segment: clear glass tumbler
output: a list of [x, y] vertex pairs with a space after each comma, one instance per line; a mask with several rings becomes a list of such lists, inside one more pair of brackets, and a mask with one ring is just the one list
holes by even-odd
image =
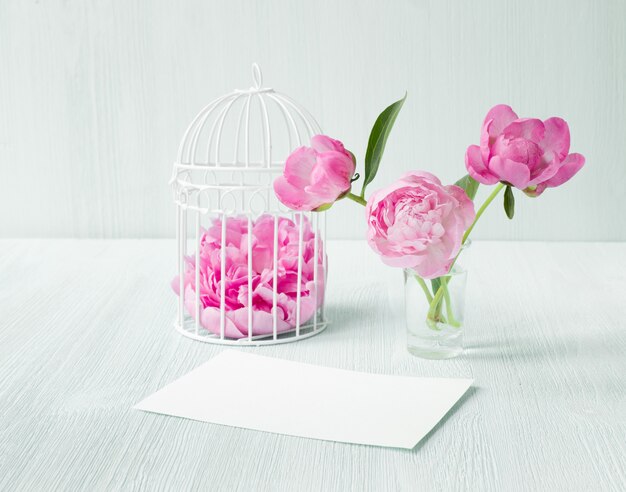
[[408, 351], [412, 354], [419, 357], [429, 359], [447, 359], [456, 357], [463, 352], [463, 339], [468, 250], [470, 243], [468, 240], [462, 248], [461, 253], [452, 267], [450, 272], [444, 276], [431, 280], [421, 279], [413, 269], [404, 269], [405, 309]]

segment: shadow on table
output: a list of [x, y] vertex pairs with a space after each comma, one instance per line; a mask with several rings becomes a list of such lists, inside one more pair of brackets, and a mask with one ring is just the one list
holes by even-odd
[[549, 358], [553, 360], [578, 355], [583, 352], [587, 354], [606, 354], [606, 343], [593, 338], [583, 341], [578, 340], [553, 338], [523, 338], [517, 337], [508, 339], [504, 337], [502, 339], [480, 340], [473, 343], [468, 343], [462, 357], [468, 359], [492, 360], [501, 359], [507, 360], [514, 359], [521, 361], [537, 361]]
[[465, 404], [466, 401], [473, 397], [476, 392], [480, 389], [479, 387], [471, 386], [465, 393], [453, 406], [439, 422], [430, 430], [428, 434], [421, 439], [415, 447], [407, 451], [412, 453], [419, 452], [421, 448], [425, 446], [431, 437], [433, 435], [438, 431], [440, 427], [444, 425], [447, 421], [457, 410], [461, 405]]
[[372, 303], [356, 303], [345, 305], [328, 304], [326, 308], [326, 316], [331, 324], [333, 333], [346, 333], [358, 330], [362, 332], [364, 325], [373, 329], [379, 329], [380, 326], [388, 326], [392, 323], [397, 322], [401, 322], [401, 318], [393, 315], [398, 314], [389, 310], [384, 310]]

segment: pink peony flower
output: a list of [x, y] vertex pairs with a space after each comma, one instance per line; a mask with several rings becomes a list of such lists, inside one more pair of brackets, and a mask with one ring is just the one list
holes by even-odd
[[368, 224], [368, 242], [372, 249], [380, 255], [383, 262], [391, 266], [413, 268], [422, 278], [431, 279], [447, 274], [452, 261], [459, 252], [464, 232], [471, 224], [475, 216], [473, 203], [462, 188], [454, 185], [442, 186], [440, 180], [432, 174], [422, 171], [413, 171], [405, 174], [401, 179], [389, 186], [374, 193], [368, 201], [366, 209]]
[[[226, 337], [237, 338], [248, 336], [248, 312], [252, 309], [252, 335], [273, 334], [274, 216], [262, 215], [252, 225], [252, 305], [249, 304], [248, 285], [248, 220], [244, 217], [228, 218], [226, 224], [226, 246], [225, 271], [221, 272], [221, 241], [222, 225], [219, 219], [214, 220], [210, 228], [202, 232], [200, 244], [200, 325], [214, 334], [220, 334], [221, 285], [225, 282], [225, 322], [224, 333]], [[282, 216], [278, 221], [277, 327], [279, 333], [296, 327], [298, 275], [299, 225]], [[314, 257], [315, 238], [309, 222], [305, 216], [303, 223], [302, 269], [301, 274], [300, 324], [304, 325], [313, 315], [322, 302], [324, 293], [324, 279], [322, 243], [319, 239], [317, 263]], [[195, 319], [196, 311], [195, 254], [185, 258], [184, 291], [184, 304], [188, 313]], [[178, 276], [171, 283], [173, 290], [180, 296], [180, 280]], [[314, 279], [315, 268], [317, 268], [318, 293], [316, 297]]]
[[351, 189], [351, 179], [355, 170], [355, 164], [352, 154], [346, 151], [342, 143], [324, 135], [316, 135], [311, 138], [311, 147], [301, 147], [292, 152], [286, 160], [283, 175], [278, 177], [274, 182], [274, 191], [279, 200], [285, 205], [293, 210], [306, 211], [316, 210], [325, 205], [331, 204]]
[[467, 170], [474, 179], [481, 183], [490, 185], [500, 181], [522, 190], [532, 196], [539, 196], [546, 188], [559, 186], [569, 180], [583, 167], [585, 160], [581, 154], [573, 153], [569, 155], [570, 137], [568, 124], [561, 118], [553, 117], [543, 121], [532, 118], [519, 118], [512, 108], [506, 105], [496, 105], [487, 113], [483, 125], [480, 146], [472, 145], [468, 147], [465, 159]]

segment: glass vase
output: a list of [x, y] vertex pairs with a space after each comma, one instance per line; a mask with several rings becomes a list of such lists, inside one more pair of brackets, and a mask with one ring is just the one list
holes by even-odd
[[431, 280], [423, 279], [412, 269], [404, 269], [405, 307], [408, 352], [416, 356], [428, 359], [447, 359], [456, 357], [463, 352], [464, 315], [469, 241], [462, 247], [461, 252], [448, 274]]

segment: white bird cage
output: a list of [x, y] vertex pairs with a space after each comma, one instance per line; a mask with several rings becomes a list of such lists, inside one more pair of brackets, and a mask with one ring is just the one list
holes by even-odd
[[308, 145], [311, 136], [322, 132], [311, 114], [290, 98], [262, 85], [262, 76], [258, 65], [254, 64], [252, 70], [254, 85], [247, 90], [237, 90], [208, 104], [189, 125], [180, 144], [171, 182], [177, 208], [178, 276], [173, 282], [173, 289], [179, 292], [178, 313], [174, 328], [191, 339], [220, 344], [253, 345], [284, 343], [313, 336], [325, 329], [324, 300], [327, 266], [325, 244], [326, 217], [323, 212], [298, 212], [287, 209], [276, 199], [272, 185], [275, 177], [281, 173], [287, 156], [298, 146]]

